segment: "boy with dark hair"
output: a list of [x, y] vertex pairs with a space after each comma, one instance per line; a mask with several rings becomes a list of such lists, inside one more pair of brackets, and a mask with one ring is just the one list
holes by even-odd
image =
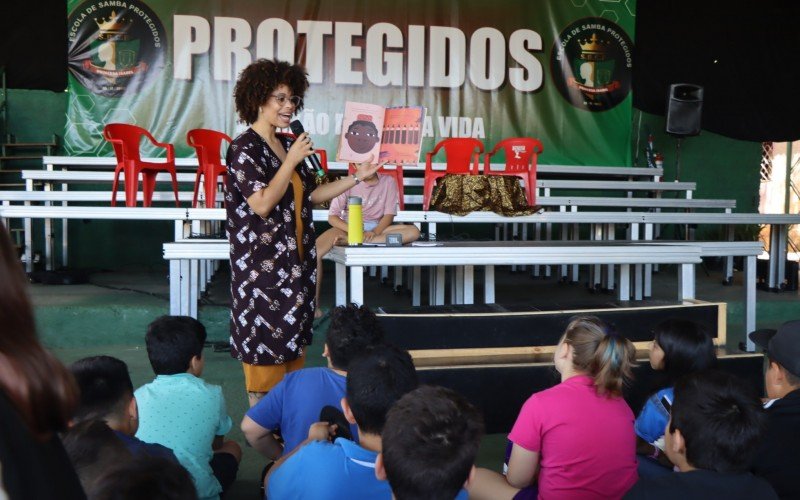
[[750, 463], [763, 432], [765, 418], [759, 399], [744, 389], [741, 381], [734, 376], [723, 372], [710, 370], [692, 374], [681, 379], [675, 385], [671, 417], [665, 432], [665, 453], [681, 472], [654, 478], [640, 479], [624, 498], [634, 499], [703, 499], [711, 497], [735, 500], [764, 499], [776, 499], [775, 492], [766, 481], [747, 472]]
[[127, 463], [109, 470], [96, 482], [94, 489], [90, 496], [91, 500], [136, 500], [147, 499], [170, 500], [193, 500], [198, 498], [191, 477], [185, 469], [176, 463], [165, 459], [148, 457], [138, 457]]
[[124, 361], [108, 356], [94, 356], [81, 359], [70, 365], [70, 370], [75, 378], [80, 392], [80, 402], [73, 419], [73, 425], [88, 420], [103, 420], [107, 425], [125, 445], [133, 455], [143, 454], [162, 457], [177, 461], [173, 451], [159, 444], [143, 442], [135, 437], [139, 424], [138, 408], [127, 366]]
[[436, 500], [451, 500], [455, 498], [466, 498], [465, 486], [473, 476], [475, 460], [483, 433], [483, 422], [481, 414], [460, 394], [442, 387], [422, 386], [402, 397], [389, 411], [382, 437], [382, 452], [378, 456], [375, 469], [376, 477], [382, 480], [388, 479], [395, 499]]
[[387, 414], [392, 405], [404, 395], [418, 386], [417, 376], [409, 353], [392, 346], [380, 345], [367, 354], [353, 361], [347, 373], [346, 396], [340, 403], [348, 422], [356, 424], [360, 444], [340, 437], [331, 444], [328, 440], [333, 427], [327, 423], [316, 423], [309, 429], [308, 438], [303, 444], [277, 462], [267, 477], [268, 498], [281, 499], [318, 499], [387, 498], [392, 494], [388, 482], [377, 480], [374, 470], [376, 458], [381, 449], [381, 437]]
[[[241, 429], [250, 445], [272, 461], [291, 451], [306, 438], [310, 425], [321, 420], [320, 413], [325, 406], [338, 407], [345, 393], [347, 371], [352, 359], [365, 353], [367, 349], [383, 342], [383, 330], [374, 313], [364, 306], [351, 305], [336, 307], [331, 314], [331, 322], [327, 332], [323, 355], [328, 359], [327, 367], [306, 368], [290, 373], [262, 399], [247, 412], [241, 423]], [[284, 441], [283, 447], [273, 434], [279, 430]], [[355, 426], [351, 426], [351, 435], [355, 437]]]
[[61, 437], [64, 448], [79, 478], [85, 492], [91, 498], [96, 482], [102, 477], [111, 464], [123, 464], [129, 462], [134, 458], [131, 452], [108, 425], [103, 420], [84, 420], [71, 426]]
[[206, 338], [205, 327], [196, 319], [186, 316], [161, 316], [148, 326], [146, 341], [148, 356], [156, 376], [154, 381], [139, 388], [135, 393], [139, 407], [140, 425], [136, 436], [142, 440], [159, 443], [172, 449], [180, 462], [192, 476], [199, 498], [219, 498], [235, 480], [241, 458], [241, 448], [234, 441], [227, 441], [222, 438], [233, 426], [227, 412], [221, 387], [207, 383], [200, 378], [204, 365], [202, 349]]
[[765, 386], [768, 400], [765, 405], [767, 417], [767, 428], [751, 468], [753, 473], [768, 480], [780, 498], [800, 498], [800, 456], [797, 452], [800, 448], [800, 371], [800, 320], [794, 320], [785, 323], [776, 330], [762, 330], [750, 333], [750, 339], [765, 350], [766, 361]]

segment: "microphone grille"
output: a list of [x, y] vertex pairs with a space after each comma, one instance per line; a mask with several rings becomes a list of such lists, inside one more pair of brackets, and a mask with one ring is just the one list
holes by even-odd
[[304, 128], [300, 120], [295, 120], [290, 123], [290, 128], [293, 134], [297, 135], [298, 136], [303, 133], [304, 133]]

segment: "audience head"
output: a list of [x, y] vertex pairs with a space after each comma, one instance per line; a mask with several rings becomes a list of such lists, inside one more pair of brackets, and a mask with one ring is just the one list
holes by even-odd
[[563, 375], [567, 372], [589, 375], [593, 378], [598, 395], [620, 396], [624, 385], [632, 379], [632, 369], [635, 363], [635, 349], [632, 343], [596, 317], [590, 316], [577, 316], [570, 321], [555, 354], [555, 364], [558, 371]]
[[773, 398], [780, 398], [795, 390], [800, 388], [800, 320], [794, 320], [785, 323], [776, 330], [772, 329], [759, 330], [749, 334], [750, 339], [757, 345], [765, 350], [767, 365], [765, 376], [765, 384], [768, 397]]
[[50, 438], [54, 432], [66, 429], [77, 399], [77, 389], [69, 371], [42, 346], [37, 337], [32, 306], [28, 294], [29, 283], [24, 273], [6, 228], [0, 223], [0, 398], [3, 394], [17, 410], [28, 427], [37, 438], [44, 440]]
[[346, 306], [338, 306], [331, 311], [331, 318], [325, 341], [325, 354], [328, 358], [332, 368], [347, 371], [352, 359], [361, 355], [369, 348], [382, 342], [384, 335], [383, 329], [374, 313], [363, 305], [350, 304]]
[[131, 435], [135, 434], [138, 427], [138, 414], [133, 393], [133, 387], [126, 363], [111, 356], [95, 356], [81, 359], [71, 364], [70, 369], [78, 385], [80, 393], [80, 401], [74, 417], [74, 422], [80, 422], [86, 420], [104, 420], [111, 427]]
[[[234, 100], [239, 119], [242, 123], [253, 124], [259, 116], [259, 108], [265, 104], [279, 86], [286, 85], [294, 96], [302, 98], [309, 85], [305, 69], [299, 65], [292, 65], [284, 61], [259, 59], [249, 65], [240, 73], [234, 88]], [[303, 107], [302, 102], [295, 108], [295, 112], [300, 111]]]
[[378, 345], [367, 353], [352, 361], [348, 371], [346, 385], [346, 397], [342, 403], [345, 415], [350, 423], [356, 423], [361, 433], [381, 434], [385, 424], [386, 414], [395, 402], [418, 385], [417, 375], [410, 355], [405, 351], [391, 345]]
[[692, 321], [680, 319], [669, 319], [660, 323], [655, 327], [653, 344], [650, 350], [650, 365], [655, 370], [663, 370], [672, 383], [679, 378], [687, 374], [712, 368], [716, 366], [716, 354], [712, 338], [700, 325]]
[[765, 416], [759, 398], [748, 390], [741, 380], [730, 374], [714, 370], [692, 373], [678, 380], [674, 388], [674, 397], [670, 421], [665, 432], [665, 450], [670, 460], [684, 470], [695, 468], [727, 473], [735, 473], [745, 471], [758, 447], [758, 443], [764, 428]]
[[62, 442], [85, 491], [90, 497], [96, 483], [111, 466], [128, 461], [133, 457], [125, 445], [108, 425], [101, 420], [85, 420], [71, 427], [62, 437]]
[[426, 500], [455, 498], [470, 477], [483, 433], [483, 423], [481, 413], [457, 392], [441, 387], [423, 386], [404, 395], [389, 411], [382, 437], [382, 452], [376, 464], [376, 475], [381, 479], [388, 479], [395, 497], [400, 500], [407, 499]]
[[165, 500], [194, 500], [198, 498], [191, 476], [180, 464], [165, 458], [142, 455], [134, 458], [121, 465], [110, 470], [97, 481], [90, 495], [91, 500], [138, 500], [142, 499]]
[[146, 335], [146, 343], [149, 360], [154, 371], [157, 375], [168, 375], [184, 373], [191, 369], [194, 374], [199, 376], [202, 371], [203, 365], [202, 351], [206, 338], [206, 328], [197, 320], [188, 316], [161, 316], [149, 324]]

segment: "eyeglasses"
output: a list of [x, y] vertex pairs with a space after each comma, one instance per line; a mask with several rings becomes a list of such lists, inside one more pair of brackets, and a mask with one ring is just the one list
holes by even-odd
[[292, 103], [295, 108], [301, 107], [303, 100], [300, 96], [287, 96], [284, 94], [277, 94], [269, 96], [275, 98], [276, 102], [281, 106], [285, 104], [287, 100]]

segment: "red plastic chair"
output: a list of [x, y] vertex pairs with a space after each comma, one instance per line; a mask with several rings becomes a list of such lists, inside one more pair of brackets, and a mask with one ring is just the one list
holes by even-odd
[[224, 182], [226, 167], [221, 160], [221, 148], [223, 141], [232, 142], [231, 138], [226, 134], [211, 129], [192, 129], [187, 133], [186, 142], [195, 149], [199, 164], [196, 176], [192, 206], [196, 208], [200, 183], [204, 181], [205, 201], [205, 206], [209, 208], [215, 207], [218, 181]]
[[[480, 140], [472, 138], [449, 138], [438, 142], [431, 152], [426, 153], [426, 165], [424, 177], [423, 198], [423, 210], [428, 210], [433, 188], [437, 179], [447, 174], [460, 174], [477, 175], [479, 171], [479, 155], [484, 152], [484, 145]], [[432, 158], [443, 146], [445, 150], [446, 170], [432, 170]]]
[[[484, 166], [483, 173], [487, 175], [508, 175], [520, 177], [525, 181], [526, 198], [529, 206], [535, 205], [536, 185], [536, 175], [538, 155], [543, 152], [543, 145], [538, 139], [530, 138], [506, 138], [495, 145], [492, 151], [487, 153], [484, 158]], [[505, 169], [492, 171], [490, 167], [491, 159], [502, 148], [505, 153]]]
[[[398, 188], [399, 208], [400, 210], [404, 210], [404, 188], [403, 184], [404, 182], [402, 165], [398, 164], [394, 169], [390, 169], [383, 166], [378, 169], [378, 173], [392, 176], [395, 180]], [[348, 169], [350, 174], [355, 173], [356, 169], [354, 164], [350, 162]]]
[[[152, 198], [155, 187], [156, 177], [159, 172], [169, 172], [171, 176], [176, 206], [179, 206], [178, 189], [175, 167], [174, 146], [170, 144], [157, 142], [147, 130], [131, 124], [112, 123], [105, 126], [103, 132], [104, 138], [112, 144], [118, 162], [115, 173], [112, 189], [111, 205], [116, 206], [116, 196], [120, 173], [124, 171], [125, 175], [125, 198], [126, 206], [131, 207], [137, 206], [138, 179], [141, 172], [142, 177], [143, 205], [147, 207], [151, 206]], [[167, 157], [165, 163], [142, 162], [140, 155], [140, 141], [143, 135], [154, 145], [166, 149]]]

